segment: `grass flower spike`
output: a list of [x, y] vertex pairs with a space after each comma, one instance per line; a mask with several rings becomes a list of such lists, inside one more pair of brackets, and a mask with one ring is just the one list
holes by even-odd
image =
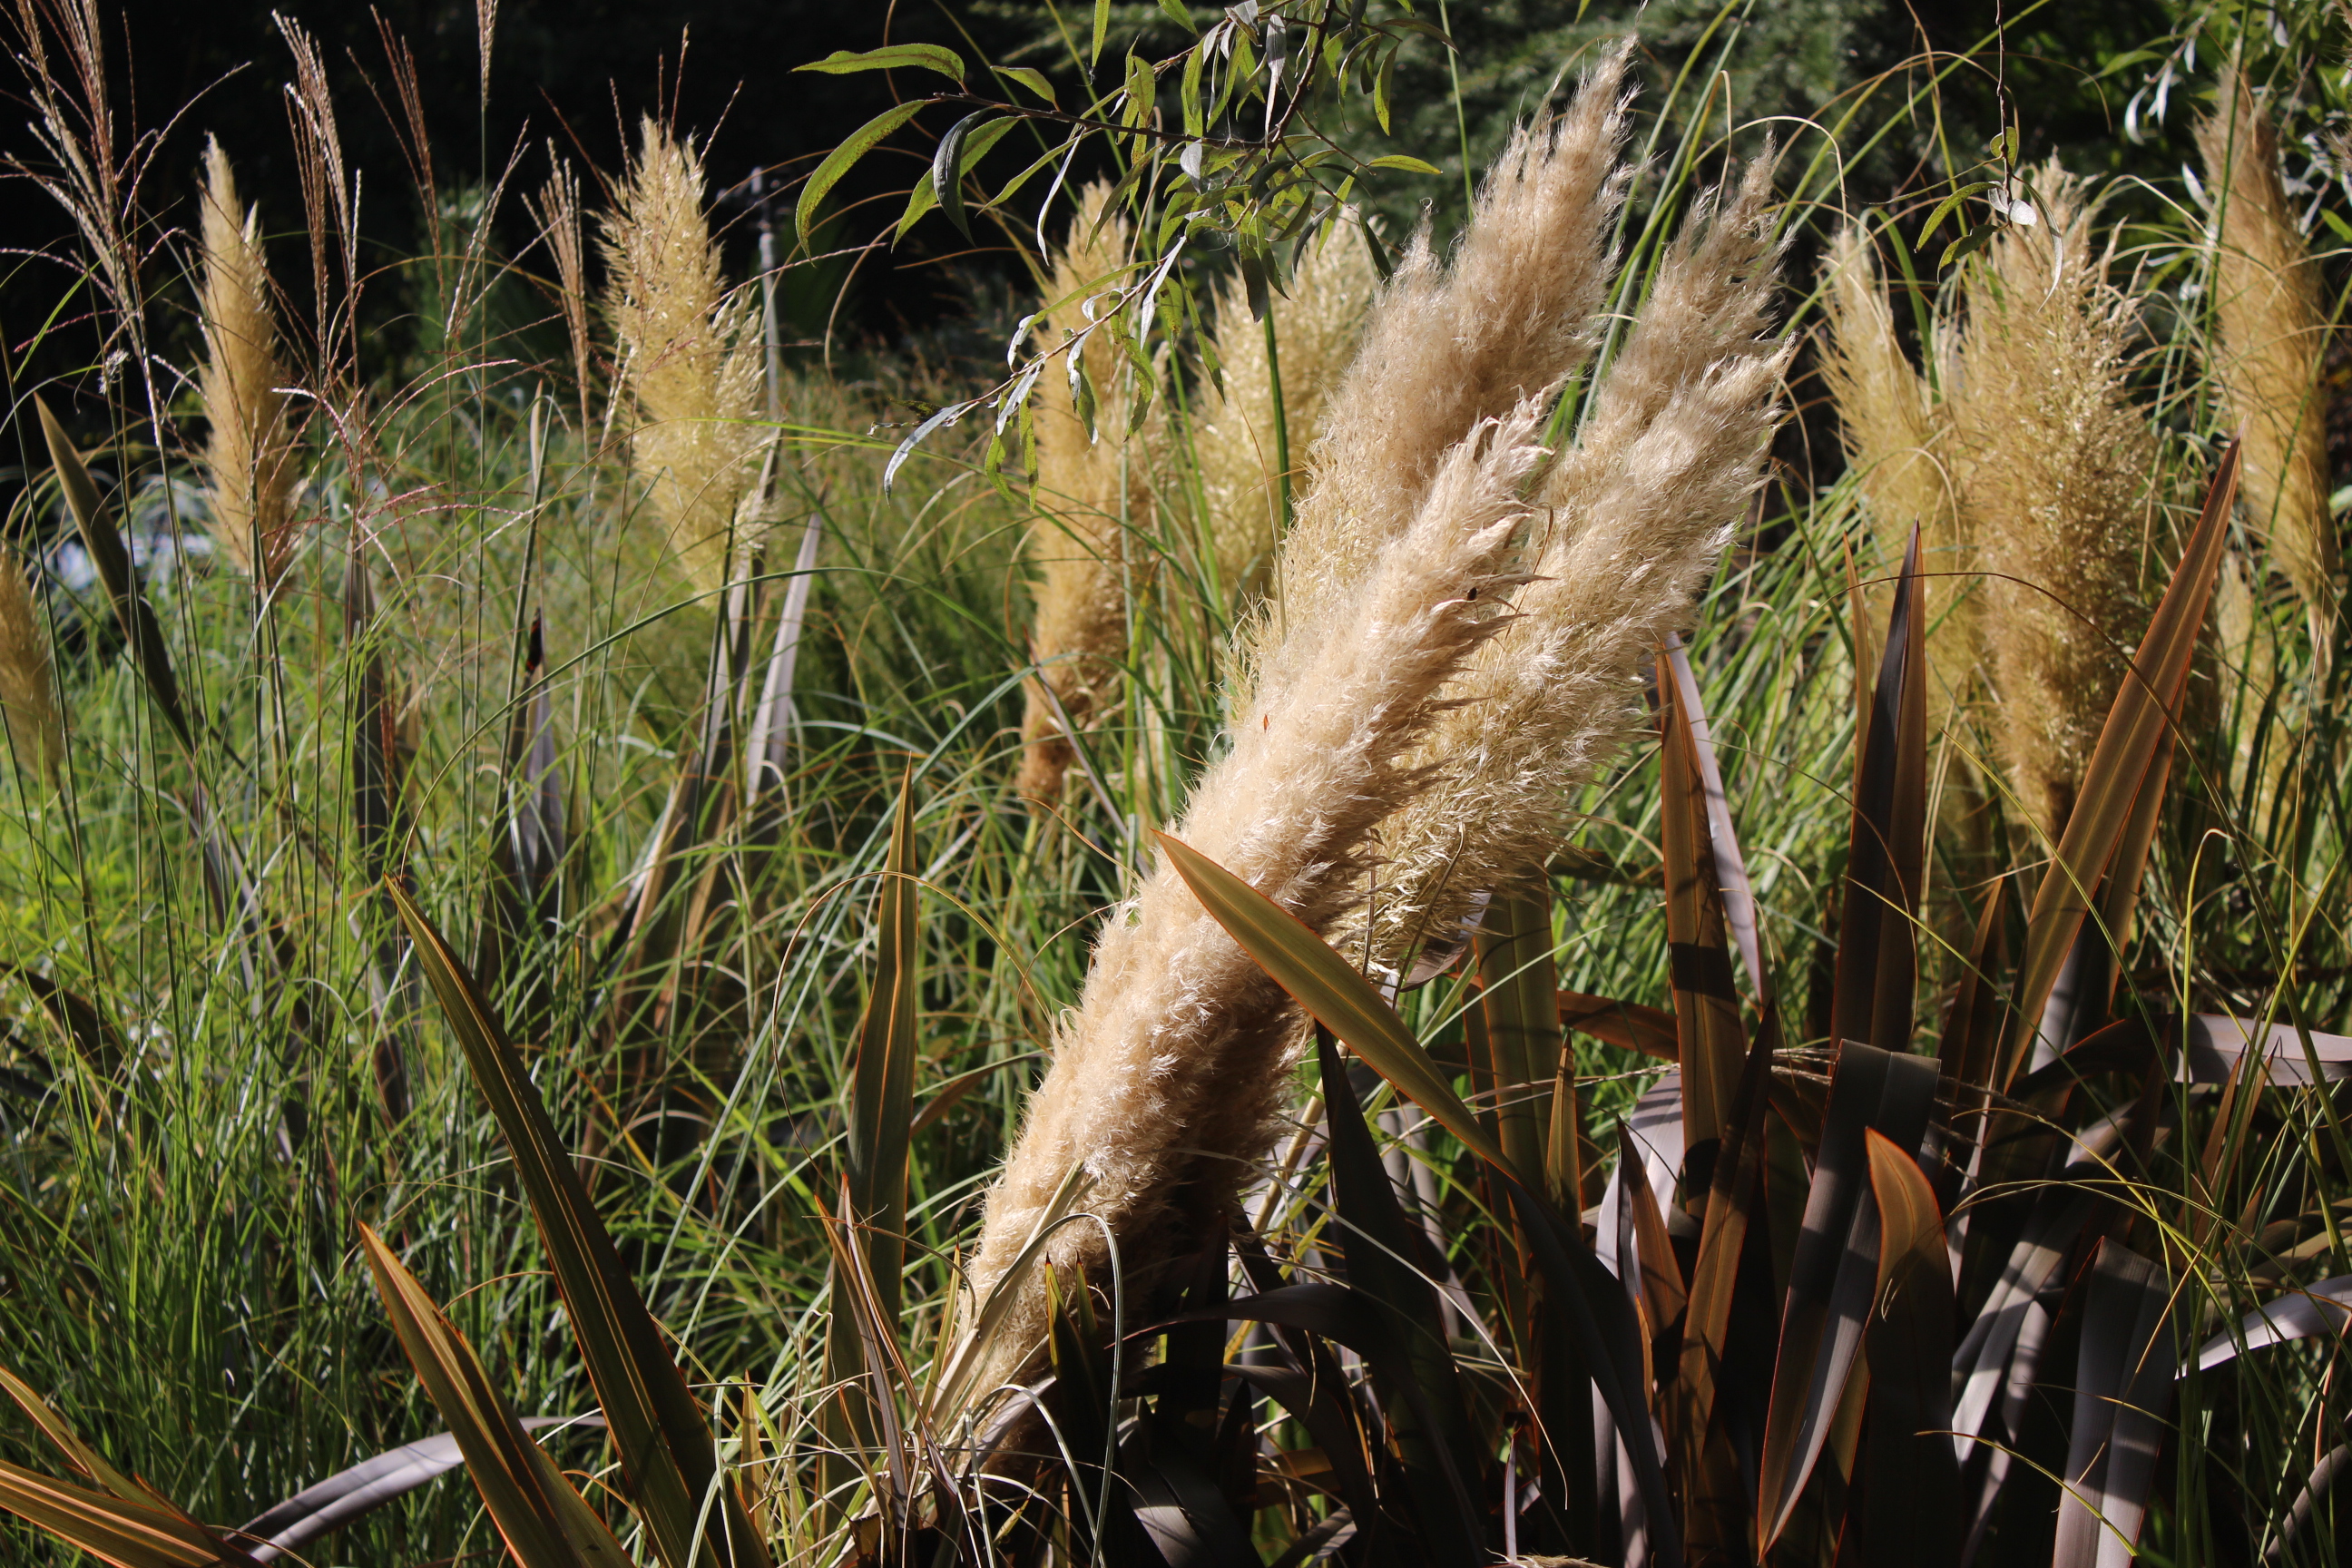
[[216, 142], [207, 142], [200, 228], [204, 269], [198, 299], [206, 357], [197, 382], [209, 432], [202, 458], [208, 482], [212, 536], [231, 562], [266, 590], [275, 585], [295, 545], [289, 504], [295, 479], [294, 444], [282, 388], [289, 379], [278, 357], [278, 339], [256, 213], [241, 205], [227, 157]]
[[705, 594], [718, 590], [757, 545], [760, 530], [754, 485], [768, 431], [762, 424], [762, 356], [751, 300], [728, 288], [705, 213], [703, 167], [693, 147], [648, 117], [641, 126], [639, 153], [604, 221], [604, 248], [609, 275], [607, 309], [639, 416], [632, 453], [632, 467], [648, 489], [654, 514], [693, 584]]

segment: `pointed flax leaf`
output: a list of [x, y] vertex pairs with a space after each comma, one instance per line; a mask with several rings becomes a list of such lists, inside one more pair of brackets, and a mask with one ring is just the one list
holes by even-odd
[[2171, 1322], [2170, 1293], [2161, 1268], [2107, 1237], [2099, 1242], [2084, 1312], [2068, 1451], [2052, 1559], [2053, 1568], [2128, 1568], [2155, 1477], [2173, 1389], [2177, 1357]]
[[919, 942], [917, 926], [918, 893], [910, 771], [899, 792], [877, 907], [877, 959], [872, 990], [860, 1031], [853, 1076], [849, 1143], [850, 1191], [870, 1268], [887, 1321], [898, 1319], [905, 1242], [907, 1179], [915, 1067], [919, 1052]]
[[1658, 721], [1661, 729], [1661, 847], [1665, 883], [1670, 980], [1678, 1042], [1686, 1144], [1694, 1146], [1721, 1138], [1747, 1047], [1726, 936], [1727, 923], [1718, 882], [1704, 773], [1696, 755], [1693, 727], [1670, 671], [1662, 670]]
[[1917, 531], [1916, 527], [1904, 561], [1874, 690], [1863, 720], [1831, 1029], [1832, 1040], [1860, 1040], [1887, 1051], [1908, 1049], [1916, 981], [1916, 921], [1921, 889], [1927, 791], [1925, 630], [1919, 594]]
[[1689, 733], [1693, 755], [1703, 781], [1718, 888], [1734, 949], [1740, 958], [1759, 1006], [1771, 999], [1769, 980], [1762, 963], [1757, 906], [1736, 832], [1705, 706], [1685, 649], [1676, 635], [1669, 632], [1666, 641], [1666, 667], [1673, 679], [1677, 706]]
[[[444, 937], [395, 882], [384, 887], [415, 945], [417, 957], [509, 1146], [637, 1508], [667, 1568], [683, 1568], [709, 1560], [739, 1568], [764, 1564], [765, 1556], [733, 1489], [719, 1478], [713, 1438], [646, 1307], [635, 1288], [515, 1048]], [[704, 1501], [716, 1490], [717, 1500], [705, 1516]]]
[[558, 1500], [554, 1489], [572, 1490], [558, 1474], [551, 1483], [543, 1457], [520, 1426], [468, 1342], [457, 1331], [427, 1292], [370, 1227], [361, 1226], [362, 1248], [403, 1349], [453, 1436], [496, 1527], [521, 1568], [626, 1568], [627, 1557], [599, 1520], [591, 1531]]
[[134, 661], [163, 718], [184, 746], [194, 748], [194, 736], [184, 709], [176, 678], [158, 622], [138, 584], [132, 563], [115, 523], [104, 507], [95, 484], [72, 444], [43, 399], [34, 399], [55, 469], [92, 564], [128, 642]]
[[1964, 1535], [1958, 1462], [1945, 1435], [1949, 1426], [1954, 1297], [1944, 1222], [1928, 1182], [1915, 1158], [1874, 1129], [1865, 1134], [1872, 1191], [1881, 1218], [1874, 1304], [1866, 1335], [1865, 1352], [1871, 1371], [1864, 1438], [1864, 1562], [1910, 1562], [1923, 1568], [1954, 1568]]
[[116, 1568], [207, 1568], [252, 1561], [218, 1544], [189, 1541], [179, 1518], [154, 1504], [124, 1500], [0, 1461], [0, 1507], [71, 1547], [77, 1548]]
[[2120, 862], [2119, 850], [2140, 815], [2140, 798], [2186, 698], [2189, 673], [2211, 595], [2239, 480], [2241, 449], [2232, 443], [2216, 468], [2204, 510], [2115, 698], [2053, 858], [2032, 904], [2014, 1004], [2015, 1020], [1995, 1074], [1995, 1089], [2004, 1089], [2016, 1077], [2035, 1037], [2041, 1015], [2084, 923], [2102, 879], [2137, 883], [2142, 867]]
[[1444, 1074], [1375, 988], [1312, 931], [1246, 882], [1181, 841], [1162, 833], [1154, 836], [1189, 888], [1234, 940], [1311, 1015], [1479, 1157], [1508, 1174], [1510, 1164], [1500, 1146], [1455, 1093]]
[[1495, 1104], [1499, 1140], [1521, 1180], [1540, 1189], [1548, 1186], [1546, 1147], [1551, 1115], [1551, 1086], [1560, 1066], [1560, 1030], [1552, 947], [1551, 901], [1547, 891], [1497, 900], [1490, 906], [1476, 943], [1483, 984], [1482, 1000], [1495, 1077]]

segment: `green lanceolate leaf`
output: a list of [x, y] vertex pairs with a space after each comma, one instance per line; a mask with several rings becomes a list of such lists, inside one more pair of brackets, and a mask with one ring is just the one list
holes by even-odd
[[1908, 1049], [1916, 973], [1916, 927], [1924, 861], [1927, 790], [1925, 618], [1920, 602], [1916, 526], [1904, 559], [1874, 690], [1863, 723], [1832, 1005], [1832, 1041], [1858, 1040], [1895, 1053]]
[[835, 147], [809, 177], [795, 205], [795, 223], [803, 244], [813, 243], [817, 214], [826, 195], [868, 151], [915, 116], [926, 105], [921, 100], [897, 105], [872, 119]]
[[904, 43], [862, 51], [837, 50], [824, 58], [794, 67], [795, 70], [837, 75], [900, 68], [919, 68], [946, 76], [961, 83], [966, 71], [961, 58], [953, 51], [937, 44]]
[[898, 795], [877, 906], [877, 943], [874, 982], [860, 1031], [853, 1072], [848, 1156], [851, 1202], [886, 1321], [896, 1321], [898, 1310], [905, 1245], [908, 1165], [915, 1069], [919, 1046], [920, 948], [917, 927], [918, 895], [910, 771]]
[[36, 396], [36, 407], [60, 485], [95, 571], [129, 645], [132, 658], [162, 717], [184, 747], [193, 750], [195, 739], [184, 711], [175, 674], [154, 612], [140, 589], [131, 560], [115, 523], [103, 506], [95, 484], [71, 443], [44, 401]]
[[719, 1475], [712, 1436], [599, 1215], [518, 1054], [462, 963], [434, 925], [394, 882], [384, 887], [415, 945], [418, 960], [508, 1143], [638, 1511], [666, 1567], [764, 1568], [766, 1555], [733, 1489]]
[[1949, 1438], [1955, 1299], [1944, 1222], [1926, 1176], [1913, 1157], [1874, 1129], [1865, 1134], [1871, 1188], [1881, 1220], [1874, 1300], [1864, 1340], [1871, 1372], [1864, 1455], [1863, 1562], [1914, 1562], [1925, 1568], [1953, 1568], [1966, 1536], [1958, 1459]]
[[1993, 1088], [2005, 1089], [2023, 1066], [2038, 1031], [2041, 1015], [2105, 879], [2137, 884], [2142, 865], [2124, 863], [2121, 848], [2140, 813], [2140, 795], [2164, 784], [2156, 765], [2186, 700], [2189, 670], [2211, 595], [2239, 482], [2240, 447], [2232, 443], [2215, 469], [2202, 514], [2116, 696], [2053, 861], [2031, 909], [2010, 1034], [1994, 1073]]
[[371, 1228], [361, 1226], [362, 1248], [404, 1351], [457, 1443], [493, 1522], [521, 1568], [630, 1568], [628, 1558], [612, 1534], [526, 1434], [473, 1350], [420, 1284]]

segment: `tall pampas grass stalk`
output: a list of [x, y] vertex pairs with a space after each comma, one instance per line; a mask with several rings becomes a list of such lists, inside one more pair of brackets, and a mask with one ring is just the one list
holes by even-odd
[[1072, 742], [1110, 706], [1128, 643], [1129, 578], [1126, 542], [1130, 520], [1150, 503], [1149, 443], [1130, 440], [1134, 369], [1103, 331], [1089, 330], [1125, 284], [1130, 226], [1110, 207], [1111, 187], [1097, 182], [1082, 193], [1066, 243], [1055, 252], [1048, 275], [1042, 335], [1048, 345], [1075, 356], [1096, 401], [1092, 427], [1083, 416], [1066, 364], [1058, 359], [1040, 376], [1034, 416], [1036, 473], [1026, 557], [1035, 572], [1030, 652], [1039, 669], [1026, 689], [1017, 792], [1034, 804], [1052, 805], [1076, 754]]
[[280, 361], [270, 282], [258, 238], [257, 212], [241, 205], [228, 159], [216, 141], [207, 141], [200, 227], [204, 269], [197, 298], [206, 357], [197, 381], [209, 431], [202, 458], [208, 482], [211, 534], [223, 553], [266, 592], [276, 585], [296, 543], [289, 507], [296, 477], [295, 443], [283, 390], [289, 379]]
[[54, 784], [65, 755], [63, 729], [57, 702], [48, 647], [22, 561], [12, 552], [0, 551], [0, 721], [5, 721], [7, 744], [20, 766], [29, 762], [46, 778]]
[[[1325, 448], [1299, 515], [1325, 520], [1315, 551], [1363, 520], [1339, 517], [1331, 489], [1354, 499], [1419, 491], [1402, 525], [1367, 529], [1366, 558], [1344, 578], [1334, 560], [1318, 563], [1313, 616], [1289, 600], [1254, 626], [1250, 686], [1234, 702], [1227, 752], [1205, 773], [1173, 832], [1327, 934], [1358, 927], [1376, 858], [1432, 843], [1490, 842], [1511, 876], [1549, 858], [1569, 822], [1567, 793], [1639, 695], [1633, 674], [1692, 603], [1753, 490], [1787, 351], [1763, 332], [1770, 284], [1760, 171], [1719, 217], [1696, 222], [1677, 247], [1575, 450], [1546, 478], [1540, 437], [1557, 377], [1502, 364], [1501, 343], [1538, 344], [1538, 368], [1557, 368], [1590, 324], [1565, 313], [1602, 289], [1580, 271], [1549, 269], [1510, 300], [1525, 321], [1481, 321], [1488, 386], [1524, 373], [1531, 392], [1488, 418], [1475, 392], [1413, 408], [1389, 451], [1374, 447], [1370, 409], [1399, 414], [1390, 380], [1350, 373], [1335, 397]], [[1055, 1228], [1042, 1250], [1065, 1296], [1075, 1279], [1101, 1282], [1114, 1236], [1132, 1302], [1148, 1299], [1160, 1268], [1223, 1232], [1239, 1188], [1268, 1149], [1300, 1035], [1297, 1010], [1163, 867], [1105, 922], [1078, 1006], [1055, 1028], [1053, 1059], [989, 1203], [969, 1281], [982, 1300], [1005, 1284], [1002, 1323], [971, 1386], [983, 1392], [1029, 1373], [1044, 1339], [1050, 1296], [1044, 1268], [1007, 1277], [1077, 1172], [1091, 1223]], [[1435, 391], [1464, 361], [1454, 326], [1467, 309], [1427, 269], [1381, 296], [1367, 332], [1394, 373]], [[1521, 136], [1474, 224], [1526, 225], [1559, 140]], [[1605, 226], [1614, 179], [1606, 163], [1580, 176], [1579, 224]], [[1604, 73], [1570, 116], [1605, 104], [1582, 132], [1614, 147], [1617, 83]], [[1474, 763], [1448, 763], [1461, 741], [1516, 723], [1543, 727], [1517, 751], [1492, 740]], [[1545, 237], [1589, 261], [1605, 256], [1605, 237], [1580, 226]], [[1385, 479], [1328, 459], [1339, 431]], [[1473, 226], [1462, 255], [1493, 258], [1499, 243]], [[1419, 337], [1432, 363], [1404, 363], [1402, 346]]]
[[1963, 277], [1964, 316], [1958, 353], [1960, 390], [1951, 407], [1967, 526], [1985, 575], [1981, 623], [1996, 747], [2025, 815], [2042, 832], [2062, 831], [2126, 662], [2121, 648], [2143, 627], [2155, 439], [2127, 388], [2136, 302], [2105, 279], [2112, 254], [2095, 238], [2096, 206], [2083, 183], [2051, 163], [2038, 173], [2039, 222], [2008, 226]]
[[1594, 394], [1576, 443], [1559, 456], [1538, 493], [1542, 509], [1518, 559], [1528, 584], [1496, 610], [1500, 626], [1449, 694], [1454, 702], [1433, 724], [1419, 759], [1428, 781], [1381, 830], [1380, 879], [1363, 900], [1374, 921], [1361, 955], [1379, 968], [1397, 969], [1417, 942], [1454, 936], [1478, 899], [1539, 874], [1574, 824], [1572, 792], [1640, 721], [1643, 675], [1667, 633], [1683, 625], [1758, 489], [1770, 434], [1783, 414], [1780, 392], [1790, 349], [1769, 322], [1778, 247], [1771, 237], [1769, 153], [1751, 164], [1728, 199], [1703, 199], [1665, 257], [1649, 299]]
[[[1113, 1233], [1133, 1279], [1215, 1236], [1245, 1174], [1269, 1143], [1285, 1084], [1295, 1021], [1286, 995], [1247, 957], [1164, 864], [1105, 922], [1078, 1006], [1055, 1027], [1054, 1058], [991, 1198], [969, 1282], [982, 1298], [1002, 1279], [1076, 1166], [1091, 1177], [1084, 1206]], [[1403, 762], [1437, 714], [1432, 700], [1496, 624], [1486, 611], [1492, 591], [1508, 585], [1501, 565], [1527, 512], [1521, 495], [1539, 459], [1539, 406], [1529, 404], [1456, 441], [1435, 475], [1417, 517], [1380, 553], [1347, 622], [1307, 628], [1269, 652], [1253, 702], [1235, 715], [1227, 752], [1202, 777], [1173, 834], [1248, 879], [1310, 924], [1328, 924], [1349, 904], [1373, 825], [1410, 797], [1420, 781]], [[984, 1356], [975, 1386], [984, 1391], [1022, 1374], [1044, 1340], [1048, 1296], [1044, 1269], [1031, 1268]], [[1076, 1225], [1057, 1231], [1045, 1257], [1063, 1279], [1099, 1278], [1108, 1257], [1100, 1228]]]
[[1294, 466], [1307, 450], [1334, 391], [1356, 353], [1379, 279], [1355, 216], [1338, 223], [1301, 258], [1285, 295], [1269, 304], [1273, 341], [1270, 346], [1265, 324], [1253, 316], [1243, 281], [1233, 279], [1220, 291], [1210, 348], [1222, 370], [1221, 382], [1202, 386], [1192, 443], [1220, 586], [1232, 603], [1255, 593], [1268, 572], [1284, 521], [1282, 457], [1285, 445]]
[[728, 287], [705, 211], [705, 174], [697, 150], [648, 116], [641, 125], [639, 152], [603, 222], [603, 247], [609, 276], [606, 307], [638, 417], [630, 460], [672, 551], [697, 588], [708, 594], [719, 589], [759, 543], [761, 498], [755, 493], [761, 454], [772, 433], [763, 423], [763, 360], [752, 299]]
[[2252, 523], [2267, 542], [2269, 553], [2302, 599], [2311, 624], [2315, 657], [2326, 662], [2331, 651], [2340, 558], [2329, 499], [2319, 371], [2330, 325], [2321, 295], [2322, 279], [2290, 206], [2282, 174], [2278, 135], [2249, 85], [2233, 75], [2225, 79], [2220, 105], [2199, 123], [2196, 132], [2213, 215], [2214, 364], [2230, 413], [2242, 437], [2242, 500]]

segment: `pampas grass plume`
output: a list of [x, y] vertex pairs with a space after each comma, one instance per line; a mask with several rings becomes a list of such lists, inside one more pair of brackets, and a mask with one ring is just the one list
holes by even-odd
[[2310, 256], [2284, 186], [2277, 133], [2248, 85], [2233, 76], [2225, 80], [2221, 104], [2197, 126], [2197, 138], [2218, 223], [2213, 283], [2218, 377], [2243, 443], [2242, 502], [2276, 563], [2303, 600], [2312, 624], [2315, 656], [2325, 662], [2331, 647], [2340, 560], [2330, 505], [2318, 376], [2329, 329], [2318, 268]]
[[283, 392], [288, 378], [279, 360], [268, 276], [257, 237], [257, 215], [241, 205], [229, 161], [216, 141], [207, 141], [199, 230], [205, 268], [197, 297], [206, 354], [197, 383], [210, 432], [202, 456], [209, 489], [212, 535], [226, 556], [266, 590], [275, 585], [290, 554], [295, 539], [289, 512], [295, 477], [293, 442]]
[[54, 783], [64, 758], [63, 730], [56, 700], [48, 647], [21, 560], [12, 552], [0, 551], [0, 720], [5, 720], [8, 742], [16, 758], [35, 760], [45, 777]]
[[763, 424], [762, 355], [751, 299], [728, 288], [704, 208], [705, 174], [696, 150], [649, 117], [642, 122], [639, 152], [603, 222], [603, 247], [608, 270], [607, 310], [639, 416], [630, 458], [669, 545], [695, 585], [707, 593], [719, 588], [758, 544], [758, 497], [753, 492], [761, 452], [770, 435]]
[[2062, 831], [2126, 665], [2120, 648], [2137, 637], [2148, 614], [2143, 590], [2154, 437], [2126, 395], [2134, 302], [2105, 280], [2105, 254], [2094, 242], [2095, 206], [2082, 183], [2051, 163], [2034, 180], [2045, 207], [2036, 224], [2007, 226], [1964, 276], [1965, 317], [1958, 353], [1960, 392], [1952, 404], [1968, 528], [1984, 570], [1982, 633], [1994, 699], [1994, 741], [2026, 816], [2046, 834]]
[[1110, 186], [1099, 181], [1082, 193], [1068, 237], [1052, 259], [1042, 333], [1045, 344], [1076, 354], [1097, 403], [1093, 430], [1081, 416], [1065, 362], [1059, 355], [1042, 373], [1035, 394], [1036, 480], [1026, 554], [1035, 571], [1031, 649], [1040, 672], [1027, 688], [1022, 734], [1024, 749], [1015, 789], [1026, 799], [1045, 805], [1055, 801], [1076, 754], [1069, 735], [1087, 730], [1110, 704], [1128, 640], [1127, 525], [1150, 503], [1149, 441], [1130, 441], [1133, 370], [1103, 331], [1087, 331], [1124, 286], [1129, 228], [1109, 206]]

